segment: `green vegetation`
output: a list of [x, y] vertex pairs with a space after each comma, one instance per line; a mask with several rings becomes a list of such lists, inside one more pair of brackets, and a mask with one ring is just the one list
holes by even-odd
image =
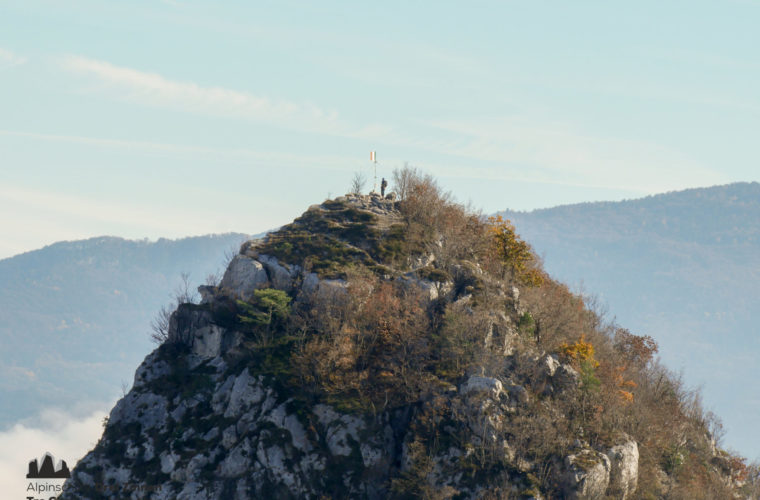
[[534, 336], [536, 331], [536, 325], [533, 316], [527, 311], [520, 316], [518, 324], [518, 329], [523, 335]]
[[268, 331], [272, 330], [273, 323], [285, 321], [290, 313], [290, 297], [282, 290], [268, 288], [264, 289], [255, 290], [250, 302], [238, 301], [237, 302], [243, 312], [238, 315], [238, 319], [244, 324], [248, 324], [258, 327], [264, 328]]

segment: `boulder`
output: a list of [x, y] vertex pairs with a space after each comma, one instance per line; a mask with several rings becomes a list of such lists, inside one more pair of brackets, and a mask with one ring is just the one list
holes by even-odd
[[235, 346], [243, 339], [239, 332], [229, 331], [215, 324], [211, 311], [200, 309], [197, 305], [189, 304], [182, 304], [170, 317], [168, 333], [168, 341], [187, 345], [191, 348], [191, 352], [197, 357], [196, 362], [214, 359]]
[[300, 267], [295, 265], [286, 267], [279, 263], [278, 259], [270, 255], [260, 254], [258, 260], [263, 266], [273, 287], [287, 292], [291, 292], [293, 287], [293, 281], [300, 271]]
[[470, 376], [468, 380], [459, 388], [462, 395], [467, 395], [473, 393], [484, 393], [492, 398], [497, 399], [503, 392], [503, 383], [498, 379], [490, 377], [474, 376]]
[[197, 289], [201, 297], [200, 305], [207, 304], [213, 302], [214, 297], [217, 291], [217, 287], [208, 285], [200, 285]]
[[519, 300], [520, 294], [520, 290], [515, 286], [512, 286], [510, 290], [512, 299], [516, 304]]
[[590, 449], [584, 449], [568, 456], [564, 459], [565, 471], [562, 485], [567, 500], [590, 500], [603, 499], [610, 482], [611, 463], [607, 455]]
[[339, 279], [319, 279], [318, 275], [314, 273], [309, 273], [304, 278], [301, 287], [301, 293], [307, 297], [313, 295], [320, 300], [337, 300], [346, 296], [349, 285], [345, 280]]
[[557, 367], [553, 377], [551, 378], [556, 389], [566, 390], [567, 389], [574, 389], [578, 387], [580, 383], [580, 374], [573, 367], [568, 364], [562, 364]]
[[637, 443], [629, 438], [624, 443], [614, 446], [608, 450], [606, 454], [609, 459], [611, 464], [609, 493], [615, 497], [624, 500], [631, 497], [636, 489], [638, 478], [638, 469], [639, 453]]
[[269, 285], [269, 279], [266, 271], [262, 263], [252, 258], [241, 255], [236, 255], [232, 260], [226, 270], [219, 287], [225, 293], [236, 298], [245, 299], [251, 296], [254, 290], [265, 287]]
[[543, 377], [553, 377], [560, 366], [560, 363], [556, 355], [547, 355], [543, 358], [542, 358], [539, 364], [539, 375]]
[[439, 295], [439, 290], [435, 283], [428, 280], [420, 279], [413, 279], [409, 281], [421, 289], [427, 298], [431, 301], [438, 299]]

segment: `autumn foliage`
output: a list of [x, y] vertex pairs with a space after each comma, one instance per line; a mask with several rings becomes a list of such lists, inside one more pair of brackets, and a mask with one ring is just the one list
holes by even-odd
[[[497, 450], [481, 443], [460, 460], [473, 474], [488, 470], [515, 470], [515, 463], [530, 463], [530, 483], [550, 498], [562, 497], [554, 479], [573, 441], [601, 450], [618, 443], [622, 435], [637, 442], [640, 452], [638, 498], [720, 498], [728, 489], [720, 477], [743, 481], [755, 471], [730, 454], [720, 465], [730, 472], [721, 476], [711, 459], [714, 430], [697, 394], [656, 360], [657, 344], [650, 336], [636, 335], [605, 319], [591, 298], [576, 293], [547, 276], [529, 245], [517, 235], [513, 224], [499, 216], [487, 218], [458, 203], [430, 177], [408, 168], [394, 175], [399, 195], [393, 228], [371, 227], [355, 232], [393, 240], [394, 258], [369, 264], [347, 258], [339, 263], [341, 282], [302, 293], [290, 303], [282, 297], [258, 296], [250, 303], [241, 305], [240, 321], [268, 331], [276, 329], [288, 347], [281, 382], [297, 388], [301, 398], [324, 402], [342, 411], [373, 415], [393, 411], [415, 411], [425, 424], [408, 446], [413, 467], [393, 480], [393, 492], [432, 498], [446, 493], [423, 482], [434, 466], [430, 455], [445, 442], [456, 442], [462, 435], [461, 414], [450, 397], [471, 374], [502, 379], [525, 391], [524, 403], [504, 418], [503, 438], [513, 449], [516, 462], [505, 463], [503, 446]], [[537, 361], [550, 355], [562, 362], [564, 373], [576, 372], [574, 386], [535, 376]], [[673, 479], [669, 492], [656, 480], [664, 474]], [[353, 239], [350, 249], [363, 248], [361, 239]], [[285, 320], [280, 305], [291, 311]], [[344, 206], [341, 213], [354, 213]]]
[[504, 265], [504, 271], [510, 271], [513, 277], [521, 284], [531, 286], [540, 286], [544, 280], [543, 273], [537, 266], [535, 257], [528, 244], [517, 235], [514, 227], [509, 220], [504, 220], [500, 214], [488, 218], [488, 233], [492, 240], [492, 249], [497, 260]]

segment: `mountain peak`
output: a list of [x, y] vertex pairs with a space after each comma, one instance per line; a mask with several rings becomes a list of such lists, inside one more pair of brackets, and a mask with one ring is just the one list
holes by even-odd
[[373, 196], [347, 196], [310, 207], [301, 217], [265, 238], [244, 243], [218, 285], [201, 287], [201, 304], [181, 304], [171, 317], [167, 341], [149, 355], [137, 370], [133, 388], [112, 410], [100, 442], [77, 466], [61, 498], [104, 498], [99, 485], [126, 492], [135, 483], [143, 486], [135, 498], [385, 498], [436, 498], [529, 497], [602, 498], [693, 491], [695, 476], [719, 496], [734, 493], [737, 462], [714, 446], [698, 405], [668, 372], [653, 362], [656, 342], [604, 323], [580, 298], [544, 274], [530, 249], [507, 220], [481, 217], [453, 201], [431, 178], [408, 172], [397, 201]]

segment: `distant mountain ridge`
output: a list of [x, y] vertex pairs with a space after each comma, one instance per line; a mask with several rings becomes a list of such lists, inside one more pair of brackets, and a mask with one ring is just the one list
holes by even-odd
[[599, 295], [622, 324], [640, 334], [652, 334], [660, 343], [662, 357], [670, 367], [684, 367], [686, 379], [693, 385], [703, 385], [708, 406], [719, 407], [728, 431], [727, 443], [751, 457], [760, 456], [760, 437], [753, 431], [760, 408], [760, 390], [744, 383], [752, 378], [760, 351], [760, 329], [757, 324], [760, 311], [760, 184], [753, 182], [678, 191], [618, 202], [583, 203], [525, 212], [504, 211], [500, 213], [513, 221], [518, 231], [544, 259], [546, 269], [555, 277], [570, 284], [581, 285], [586, 292]]
[[192, 286], [203, 284], [207, 275], [223, 269], [225, 255], [236, 252], [241, 242], [251, 236], [236, 233], [167, 240], [127, 240], [115, 237], [98, 237], [85, 240], [57, 243], [0, 261], [0, 332], [0, 398], [3, 402], [0, 418], [0, 427], [36, 414], [45, 407], [64, 406], [69, 409], [95, 402], [103, 403], [117, 397], [121, 381], [131, 382], [133, 367], [153, 348], [149, 339], [150, 322], [160, 307], [172, 301], [169, 292], [179, 284], [181, 273], [189, 273]]

